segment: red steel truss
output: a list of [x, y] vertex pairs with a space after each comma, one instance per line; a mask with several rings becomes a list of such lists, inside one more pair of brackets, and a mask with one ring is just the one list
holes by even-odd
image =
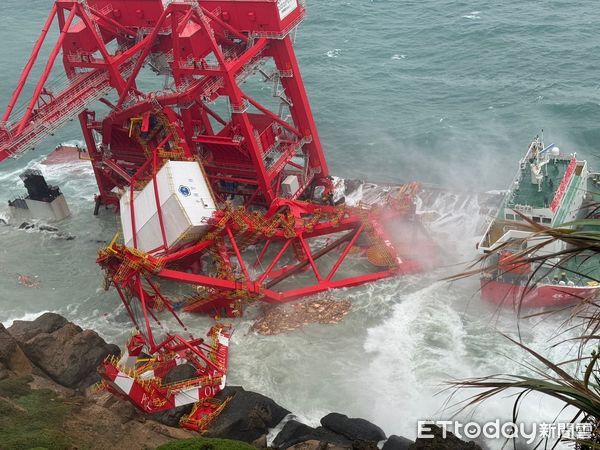
[[[209, 333], [213, 343], [168, 332], [157, 339], [152, 330], [161, 325], [156, 314], [167, 309], [183, 327], [175, 312], [177, 304], [161, 285], [173, 286], [172, 280], [188, 287], [182, 303], [185, 310], [221, 316], [239, 316], [246, 301], [259, 300], [277, 303], [335, 288], [352, 286], [400, 274], [423, 270], [434, 261], [434, 254], [415, 217], [413, 199], [418, 186], [409, 184], [389, 195], [380, 207], [332, 205], [332, 183], [292, 44], [296, 28], [305, 16], [305, 6], [297, 0], [56, 0], [0, 123], [0, 160], [17, 156], [36, 145], [71, 117], [79, 119], [97, 183], [96, 214], [102, 204], [118, 209], [124, 192], [132, 198], [151, 184], [162, 244], [150, 250], [139, 250], [139, 212], [129, 203], [133, 243], [128, 246], [116, 239], [99, 253], [98, 262], [106, 272], [107, 286], [114, 285], [139, 333], [131, 340], [126, 358], [106, 361], [101, 370], [106, 387], [149, 413], [181, 405], [184, 397], [199, 402], [185, 424], [200, 429], [210, 415], [222, 407], [206, 400], [220, 390], [225, 380], [228, 331], [219, 326]], [[157, 174], [170, 160], [199, 164], [218, 210], [206, 219], [205, 232], [170, 243], [167, 237], [170, 218], [160, 203]], [[59, 35], [29, 101], [20, 98], [53, 22], [58, 23]], [[182, 362], [193, 367], [196, 377], [169, 385], [164, 379], [171, 369]], [[52, 87], [48, 81], [60, 54], [68, 82], [63, 88]], [[246, 87], [245, 81], [259, 77], [273, 86], [270, 99], [258, 99], [262, 91]], [[148, 68], [165, 78], [164, 86], [148, 88]], [[98, 99], [105, 106], [102, 114], [87, 108]], [[142, 347], [149, 358], [139, 360]]]

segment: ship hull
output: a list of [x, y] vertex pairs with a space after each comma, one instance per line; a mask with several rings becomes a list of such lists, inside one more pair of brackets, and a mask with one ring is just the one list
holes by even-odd
[[57, 147], [42, 160], [42, 164], [45, 165], [51, 166], [51, 165], [68, 164], [76, 162], [82, 162], [89, 161], [87, 152], [80, 149], [74, 146], [70, 145], [61, 145]]
[[545, 284], [531, 287], [524, 287], [501, 281], [487, 280], [481, 279], [481, 297], [486, 301], [495, 304], [509, 307], [518, 306], [521, 302], [521, 308], [534, 308], [545, 307], [558, 308], [572, 305], [587, 299], [595, 298], [600, 292], [600, 286], [587, 287]]

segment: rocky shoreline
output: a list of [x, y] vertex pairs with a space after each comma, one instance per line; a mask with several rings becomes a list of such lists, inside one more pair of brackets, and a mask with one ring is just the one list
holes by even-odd
[[[0, 441], [3, 448], [21, 448], [42, 447], [46, 448], [135, 449], [158, 448], [166, 444], [181, 443], [176, 448], [225, 448], [220, 441], [204, 441], [203, 445], [185, 439], [199, 438], [199, 434], [177, 428], [180, 417], [189, 411], [185, 408], [151, 416], [140, 412], [127, 402], [119, 400], [103, 392], [98, 392], [92, 387], [100, 379], [96, 369], [101, 361], [109, 355], [117, 355], [120, 351], [116, 345], [108, 344], [94, 331], [82, 329], [58, 314], [47, 313], [32, 321], [16, 321], [7, 329], [0, 324]], [[241, 441], [258, 448], [306, 450], [342, 449], [351, 450], [434, 450], [478, 450], [478, 445], [461, 441], [452, 435], [442, 439], [440, 430], [433, 430], [434, 439], [418, 439], [414, 442], [401, 436], [386, 436], [382, 429], [366, 420], [333, 412], [320, 419], [321, 426], [314, 428], [298, 421], [292, 413], [266, 396], [229, 385], [216, 398], [228, 402], [220, 415], [215, 418], [203, 437]], [[5, 437], [3, 430], [11, 431]]]

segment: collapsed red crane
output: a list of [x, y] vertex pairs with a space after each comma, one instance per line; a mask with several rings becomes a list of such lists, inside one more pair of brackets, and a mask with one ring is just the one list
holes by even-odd
[[[306, 13], [303, 5], [294, 0], [57, 0], [45, 25], [0, 124], [0, 160], [17, 156], [35, 145], [71, 117], [78, 115], [99, 190], [95, 214], [103, 204], [121, 211], [122, 243], [116, 239], [99, 253], [98, 262], [106, 271], [107, 286], [114, 285], [140, 334], [130, 341], [128, 358], [106, 362], [102, 371], [110, 390], [150, 412], [212, 397], [224, 384], [229, 331], [220, 327], [211, 331], [212, 343], [167, 332], [158, 341], [152, 329], [161, 325], [156, 312], [167, 308], [183, 326], [176, 314], [174, 298], [165, 286], [178, 295], [185, 310], [223, 316], [239, 316], [244, 303], [256, 299], [277, 303], [335, 288], [350, 286], [423, 269], [428, 258], [415, 258], [417, 230], [413, 201], [416, 185], [408, 185], [393, 191], [379, 207], [334, 205], [331, 200], [333, 187], [292, 44], [294, 32]], [[57, 21], [60, 33], [32, 96], [18, 114], [15, 109], [53, 21]], [[277, 113], [256, 98], [263, 93], [242, 89], [243, 82], [256, 75], [273, 84], [271, 104], [275, 98]], [[190, 364], [198, 377], [167, 387], [164, 379], [175, 365]], [[59, 92], [46, 85], [60, 52], [69, 84]], [[193, 428], [203, 425], [199, 419], [219, 407], [205, 402], [196, 408], [186, 423]], [[144, 88], [151, 83], [144, 67], [166, 77], [163, 87]], [[408, 221], [412, 231], [399, 238], [389, 231], [400, 221]], [[109, 109], [103, 118], [87, 107], [98, 99]], [[151, 358], [141, 363], [142, 347]], [[190, 287], [172, 286], [171, 280]]]

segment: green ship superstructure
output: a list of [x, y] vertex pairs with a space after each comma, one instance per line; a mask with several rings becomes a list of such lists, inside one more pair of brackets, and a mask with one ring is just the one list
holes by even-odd
[[[520, 160], [517, 172], [498, 212], [479, 244], [480, 251], [487, 253], [501, 245], [512, 251], [518, 252], [548, 239], [547, 237], [531, 238], [531, 229], [523, 217], [547, 227], [559, 227], [572, 221], [586, 217], [592, 212], [595, 204], [600, 201], [600, 173], [590, 173], [586, 160], [577, 160], [576, 153], [564, 153], [554, 144], [544, 146], [542, 138], [536, 137], [530, 145], [525, 156]], [[579, 257], [561, 261], [558, 257], [550, 259], [543, 270], [538, 271], [535, 281], [550, 282], [566, 275], [571, 282], [580, 286], [593, 284], [600, 279], [600, 263], [597, 256], [582, 255]], [[566, 244], [561, 241], [549, 241], [548, 245], [537, 251], [536, 255], [556, 253], [566, 248]], [[524, 243], [526, 236], [530, 238]]]

